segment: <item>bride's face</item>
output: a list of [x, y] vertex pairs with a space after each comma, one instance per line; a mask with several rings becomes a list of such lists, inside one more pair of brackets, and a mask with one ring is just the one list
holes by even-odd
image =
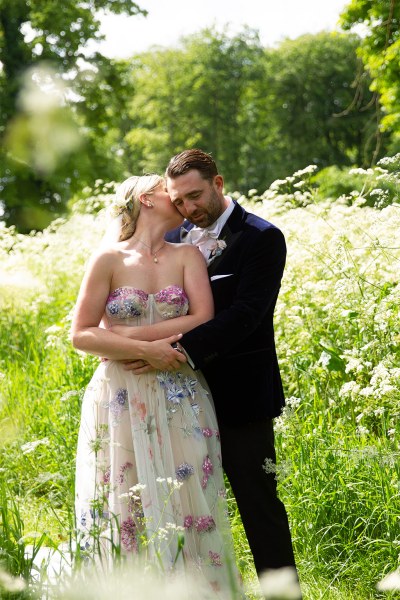
[[154, 190], [150, 197], [158, 214], [164, 218], [167, 222], [170, 230], [182, 224], [184, 219], [181, 214], [173, 204], [164, 184], [160, 184], [160, 186]]

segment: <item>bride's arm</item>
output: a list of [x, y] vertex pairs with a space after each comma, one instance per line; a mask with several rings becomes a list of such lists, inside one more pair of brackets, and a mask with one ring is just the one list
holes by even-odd
[[75, 308], [71, 331], [71, 340], [74, 347], [85, 352], [113, 360], [129, 360], [142, 359], [158, 369], [171, 369], [179, 367], [179, 363], [186, 360], [182, 355], [171, 347], [171, 343], [179, 340], [181, 336], [175, 335], [155, 342], [139, 341], [123, 337], [99, 326], [104, 313], [105, 304], [109, 293], [111, 277], [116, 254], [111, 249], [95, 254], [90, 261], [82, 282]]
[[214, 314], [214, 305], [205, 260], [198, 248], [186, 244], [176, 248], [180, 255], [178, 259], [182, 261], [184, 278], [183, 287], [189, 299], [189, 311], [187, 315], [165, 320], [152, 325], [132, 327], [117, 325], [111, 327], [110, 331], [135, 340], [152, 341], [178, 333], [185, 333], [213, 318]]

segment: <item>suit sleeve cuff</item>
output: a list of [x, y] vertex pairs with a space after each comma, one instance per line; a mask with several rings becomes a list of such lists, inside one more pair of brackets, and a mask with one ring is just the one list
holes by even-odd
[[194, 369], [195, 369], [195, 367], [194, 363], [187, 352], [180, 343], [179, 345], [180, 349], [182, 353], [183, 353], [186, 358], [189, 365]]

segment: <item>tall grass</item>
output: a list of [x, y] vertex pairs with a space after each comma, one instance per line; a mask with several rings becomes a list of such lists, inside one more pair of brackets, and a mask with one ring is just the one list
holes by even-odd
[[[276, 183], [264, 194], [239, 199], [242, 204], [281, 227], [288, 243], [288, 259], [275, 317], [278, 351], [288, 403], [281, 417], [276, 420], [278, 461], [277, 471], [280, 493], [288, 509], [304, 597], [311, 600], [346, 600], [389, 597], [375, 588], [379, 579], [399, 566], [400, 472], [399, 450], [400, 378], [399, 325], [400, 210], [396, 164], [392, 160], [373, 175], [390, 177], [394, 196], [379, 207], [367, 206], [361, 193], [328, 201], [319, 198], [311, 183], [312, 168], [300, 173], [290, 180]], [[0, 311], [0, 440], [1, 496], [1, 561], [9, 573], [30, 580], [30, 564], [23, 551], [25, 543], [54, 545], [71, 540], [73, 495], [74, 460], [82, 393], [98, 360], [73, 351], [68, 340], [70, 317], [86, 259], [102, 238], [104, 215], [98, 193], [77, 205], [70, 218], [55, 222], [42, 234], [21, 237], [12, 230], [0, 229], [1, 290]], [[254, 568], [234, 499], [230, 497], [229, 504], [239, 565], [249, 586], [255, 581]]]

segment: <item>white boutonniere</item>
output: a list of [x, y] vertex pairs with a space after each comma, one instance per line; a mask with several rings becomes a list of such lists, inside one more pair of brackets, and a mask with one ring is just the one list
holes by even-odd
[[217, 257], [220, 256], [227, 245], [225, 241], [221, 239], [215, 239], [212, 244], [210, 248], [210, 251], [209, 260], [213, 260]]

